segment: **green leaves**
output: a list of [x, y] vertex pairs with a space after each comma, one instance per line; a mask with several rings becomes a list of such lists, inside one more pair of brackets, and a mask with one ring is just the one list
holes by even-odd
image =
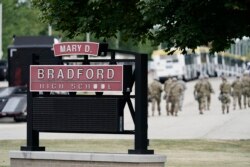
[[13, 35], [19, 36], [32, 35], [43, 35], [47, 34], [47, 24], [41, 22], [38, 18], [39, 14], [40, 14], [39, 10], [35, 10], [31, 7], [30, 2], [31, 1], [27, 0], [24, 2], [20, 2], [20, 3], [15, 0], [2, 0], [1, 2], [3, 6], [3, 48], [4, 58], [8, 57], [7, 56], [7, 49], [8, 45], [12, 44], [12, 39]]
[[[63, 1], [57, 0], [33, 0], [33, 4], [42, 11], [44, 19], [53, 24], [59, 30], [66, 32], [71, 37], [88, 32], [95, 34], [95, 38], [116, 38], [117, 32], [121, 32], [124, 40], [132, 39], [137, 42], [149, 40], [156, 44], [163, 43], [167, 43], [167, 47], [180, 47], [182, 50], [186, 47], [193, 49], [201, 45], [207, 45], [212, 42], [212, 51], [221, 51], [228, 47], [234, 38], [246, 36], [250, 36], [250, 1], [246, 0], [242, 1], [238, 0], [185, 0], [128, 0], [124, 1], [116, 0], [99, 0], [79, 1], [67, 0]], [[159, 25], [159, 29], [154, 29], [154, 25]]]

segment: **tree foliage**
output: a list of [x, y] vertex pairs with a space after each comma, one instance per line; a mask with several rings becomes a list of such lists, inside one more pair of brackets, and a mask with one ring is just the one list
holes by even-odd
[[12, 0], [3, 0], [1, 1], [3, 8], [3, 33], [2, 37], [3, 43], [3, 57], [6, 58], [7, 56], [7, 49], [8, 45], [12, 44], [13, 35], [19, 36], [32, 35], [46, 35], [47, 33], [47, 24], [43, 23], [39, 20], [39, 10], [35, 9], [32, 8], [29, 0], [24, 1]]
[[60, 30], [66, 33], [70, 37], [87, 32], [94, 34], [96, 38], [102, 37], [107, 38], [116, 37], [117, 32], [121, 32], [124, 39], [132, 39], [135, 41], [146, 41], [147, 38], [157, 44], [165, 42], [167, 47], [194, 48], [201, 45], [210, 45], [213, 51], [221, 51], [228, 47], [232, 43], [234, 38], [240, 38], [244, 36], [250, 36], [250, 0], [173, 0], [88, 0], [84, 1], [64, 0], [33, 0], [33, 4], [40, 9], [44, 20], [50, 23]]
[[58, 0], [50, 1], [37, 0], [33, 0], [34, 5], [38, 7], [42, 12], [42, 14], [44, 21], [47, 21], [58, 29], [66, 33], [70, 37], [88, 32], [95, 34], [95, 38], [99, 39], [103, 37], [107, 39], [108, 38], [117, 37], [118, 32], [122, 34], [122, 40], [127, 40], [130, 38], [137, 40], [144, 39], [145, 33], [149, 32], [145, 28], [145, 24], [142, 20], [142, 16], [140, 12], [137, 8], [135, 1], [131, 0], [121, 1], [99, 0], [79, 1], [74, 1], [68, 0], [62, 1]]
[[[3, 9], [3, 47], [2, 45], [3, 51], [3, 56], [5, 60], [7, 56], [7, 49], [8, 45], [12, 44], [13, 40], [13, 35], [20, 36], [29, 36], [48, 35], [48, 22], [42, 22], [40, 18], [41, 12], [36, 8], [31, 5], [31, 0], [0, 0], [0, 3], [2, 3]], [[141, 48], [145, 52], [150, 53], [153, 49], [148, 42], [146, 45], [136, 45], [130, 40], [124, 41], [120, 40], [119, 47], [125, 49], [131, 49], [135, 51], [141, 51]], [[71, 31], [75, 33], [72, 39], [73, 35], [67, 37], [65, 34], [70, 31], [68, 30], [64, 32], [54, 30], [55, 25], [52, 25], [53, 32], [52, 35], [55, 36], [61, 35], [64, 41], [68, 41], [73, 40], [77, 41], [86, 39], [86, 35], [82, 29], [80, 33], [77, 33], [73, 30]], [[109, 38], [107, 40], [112, 48], [116, 48], [115, 44], [116, 38]], [[96, 38], [91, 35], [91, 40], [96, 41], [104, 40], [103, 38], [99, 39], [101, 37]], [[60, 1], [62, 7], [67, 4], [67, 1]], [[70, 21], [74, 17], [69, 16]], [[51, 16], [53, 20], [57, 18]], [[114, 36], [113, 32], [110, 36]], [[65, 17], [64, 21], [67, 22]], [[79, 9], [80, 11], [80, 6]]]

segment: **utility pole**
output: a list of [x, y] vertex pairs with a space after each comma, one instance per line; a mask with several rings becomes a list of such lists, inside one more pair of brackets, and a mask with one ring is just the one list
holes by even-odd
[[48, 26], [48, 36], [52, 36], [52, 27], [49, 23]]
[[90, 42], [90, 33], [88, 31], [86, 34], [86, 41], [89, 42]]
[[115, 48], [118, 49], [119, 49], [120, 39], [120, 32], [121, 31], [117, 32], [117, 37], [115, 41]]
[[2, 46], [2, 3], [0, 3], [0, 58], [1, 60], [3, 55]]

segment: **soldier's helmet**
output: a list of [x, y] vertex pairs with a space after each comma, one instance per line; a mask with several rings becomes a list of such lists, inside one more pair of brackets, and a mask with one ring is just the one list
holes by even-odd
[[178, 78], [174, 77], [173, 76], [172, 81], [177, 81], [177, 79]]
[[223, 80], [227, 80], [225, 75], [222, 75], [221, 78]]

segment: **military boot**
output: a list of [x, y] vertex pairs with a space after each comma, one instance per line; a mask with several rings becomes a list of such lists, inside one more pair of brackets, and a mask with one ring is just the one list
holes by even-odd
[[210, 103], [207, 103], [207, 109], [209, 112], [210, 108]]
[[204, 114], [203, 113], [202, 109], [201, 111], [200, 109], [200, 115]]
[[159, 110], [158, 113], [159, 117], [161, 114], [161, 112]]
[[169, 110], [170, 110], [168, 106], [166, 106], [166, 113], [168, 117], [170, 112]]
[[175, 114], [176, 118], [178, 115], [176, 111]]
[[170, 114], [171, 112], [171, 116], [175, 115], [174, 114], [174, 112], [172, 108]]
[[159, 105], [157, 109], [158, 110], [158, 114], [161, 115], [161, 107]]

